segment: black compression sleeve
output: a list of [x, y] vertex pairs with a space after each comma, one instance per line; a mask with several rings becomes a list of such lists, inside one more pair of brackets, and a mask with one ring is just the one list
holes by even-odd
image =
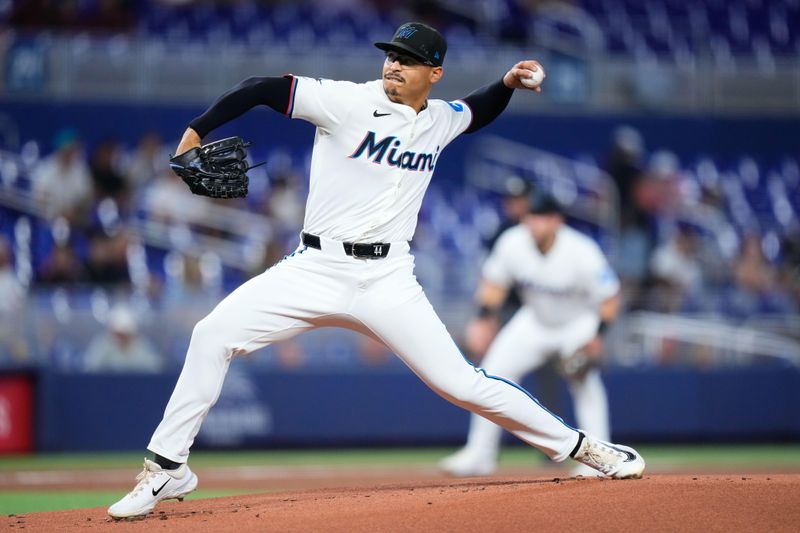
[[253, 77], [246, 79], [217, 99], [203, 114], [191, 121], [189, 125], [202, 138], [214, 129], [236, 118], [257, 105], [266, 105], [281, 113], [286, 114], [290, 103], [293, 77]]
[[502, 80], [481, 88], [462, 99], [470, 108], [472, 112], [472, 119], [470, 124], [464, 133], [471, 133], [476, 131], [492, 122], [507, 106], [515, 89], [507, 88]]

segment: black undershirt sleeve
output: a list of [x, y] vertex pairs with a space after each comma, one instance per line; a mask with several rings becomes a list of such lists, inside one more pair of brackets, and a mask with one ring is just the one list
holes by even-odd
[[258, 105], [266, 105], [281, 113], [286, 114], [290, 103], [292, 86], [294, 81], [292, 76], [284, 77], [251, 77], [246, 79], [220, 97], [201, 115], [192, 120], [189, 125], [202, 138], [216, 128], [238, 117], [247, 111]]
[[475, 91], [462, 99], [470, 108], [472, 112], [472, 119], [469, 126], [463, 133], [472, 133], [482, 128], [490, 123], [501, 114], [508, 104], [515, 89], [507, 88], [502, 80], [481, 88]]

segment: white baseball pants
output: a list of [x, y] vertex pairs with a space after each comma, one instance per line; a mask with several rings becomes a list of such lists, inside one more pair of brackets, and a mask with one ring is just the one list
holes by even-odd
[[[516, 382], [543, 365], [552, 356], [569, 356], [591, 340], [596, 333], [599, 322], [597, 315], [586, 314], [559, 328], [544, 326], [537, 318], [531, 309], [524, 307], [519, 310], [499, 333], [489, 348], [481, 364], [487, 373], [501, 375]], [[603, 440], [610, 441], [610, 434], [607, 395], [598, 370], [592, 368], [583, 379], [568, 380], [568, 384], [573, 400], [577, 424], [585, 432]], [[502, 435], [502, 428], [483, 417], [472, 414], [466, 449], [475, 461], [496, 464], [499, 453]]]
[[339, 326], [355, 330], [377, 339], [400, 357], [409, 368], [437, 393], [451, 402], [489, 419], [542, 451], [555, 461], [565, 460], [577, 443], [578, 433], [544, 408], [529, 394], [514, 383], [474, 367], [464, 358], [425, 296], [413, 273], [414, 261], [406, 242], [392, 243], [388, 257], [374, 260], [356, 259], [344, 254], [342, 243], [321, 238], [321, 250], [303, 247], [273, 267], [243, 284], [219, 303], [215, 309], [195, 326], [183, 368], [161, 422], [152, 437], [147, 449], [172, 461], [186, 462], [194, 439], [205, 417], [218, 398], [231, 359], [316, 327]]

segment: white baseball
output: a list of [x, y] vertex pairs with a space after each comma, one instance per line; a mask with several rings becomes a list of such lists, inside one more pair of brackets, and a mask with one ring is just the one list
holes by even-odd
[[545, 78], [545, 74], [543, 69], [540, 65], [535, 71], [529, 71], [531, 76], [527, 77], [522, 77], [520, 80], [522, 84], [528, 88], [533, 89], [538, 88]]

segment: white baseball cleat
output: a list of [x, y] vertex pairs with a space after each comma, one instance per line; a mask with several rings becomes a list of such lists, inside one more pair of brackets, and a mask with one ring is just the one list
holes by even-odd
[[108, 514], [115, 519], [143, 517], [152, 511], [156, 504], [162, 500], [171, 499], [183, 500], [185, 496], [196, 489], [198, 484], [198, 478], [185, 463], [175, 470], [166, 470], [151, 460], [145, 459], [143, 471], [135, 478], [138, 482], [134, 489], [119, 501], [108, 508]]
[[492, 475], [497, 469], [497, 464], [496, 460], [486, 460], [478, 454], [467, 448], [462, 449], [440, 461], [438, 465], [440, 470], [454, 477], [462, 477], [485, 476]]
[[639, 453], [630, 447], [606, 442], [587, 435], [581, 432], [576, 450], [572, 455], [573, 459], [607, 476], [617, 479], [640, 479], [645, 468], [645, 462]]
[[601, 472], [584, 464], [579, 463], [570, 469], [569, 473], [571, 477], [580, 477], [589, 478], [600, 477], [604, 477], [604, 474]]

